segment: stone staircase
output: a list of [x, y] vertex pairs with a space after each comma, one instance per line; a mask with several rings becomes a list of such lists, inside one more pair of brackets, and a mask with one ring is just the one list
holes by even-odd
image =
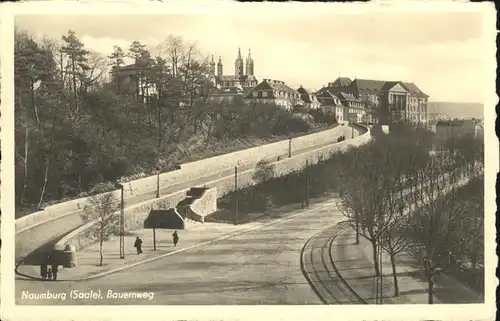
[[200, 187], [192, 187], [186, 194], [186, 198], [180, 201], [176, 206], [177, 211], [180, 213], [184, 220], [186, 225], [193, 225], [198, 224], [203, 222], [203, 218], [200, 222], [195, 212], [194, 214], [191, 207], [194, 201], [202, 197], [205, 192], [208, 188]]

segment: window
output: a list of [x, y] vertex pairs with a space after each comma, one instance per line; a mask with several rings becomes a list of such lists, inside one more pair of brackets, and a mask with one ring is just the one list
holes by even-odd
[[267, 97], [268, 95], [267, 96], [268, 93], [264, 91], [262, 93], [262, 97]]
[[253, 92], [253, 97], [258, 97], [258, 92], [256, 91]]

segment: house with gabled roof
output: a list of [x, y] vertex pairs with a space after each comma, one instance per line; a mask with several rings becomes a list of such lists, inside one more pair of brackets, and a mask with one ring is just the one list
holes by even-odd
[[209, 100], [219, 102], [224, 102], [222, 101], [230, 102], [239, 97], [243, 98], [252, 89], [246, 88], [239, 86], [235, 86], [225, 87], [217, 86], [209, 88], [207, 96]]
[[299, 91], [300, 96], [305, 108], [308, 109], [319, 109], [321, 105], [316, 95], [310, 91], [306, 89], [301, 85], [297, 90], [298, 93]]
[[339, 77], [333, 82], [328, 83], [328, 87], [332, 87], [341, 88], [349, 86], [352, 82], [352, 81], [350, 78], [346, 77]]
[[261, 102], [268, 103], [272, 103], [291, 111], [295, 106], [304, 104], [301, 100], [299, 92], [286, 85], [283, 81], [277, 80], [267, 79], [263, 79], [263, 81], [253, 88], [250, 91], [244, 98], [248, 101]]

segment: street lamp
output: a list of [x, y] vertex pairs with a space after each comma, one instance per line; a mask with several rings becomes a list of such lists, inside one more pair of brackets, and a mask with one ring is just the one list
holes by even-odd
[[291, 158], [291, 150], [292, 138], [293, 137], [289, 136], [289, 150], [288, 157]]
[[124, 241], [124, 187], [121, 183], [117, 183], [116, 182], [115, 187], [120, 189], [121, 191], [120, 212], [120, 232], [119, 236], [120, 240], [120, 258], [123, 259], [125, 258]]
[[160, 169], [158, 165], [157, 170], [157, 185], [156, 194], [156, 198], [160, 198]]

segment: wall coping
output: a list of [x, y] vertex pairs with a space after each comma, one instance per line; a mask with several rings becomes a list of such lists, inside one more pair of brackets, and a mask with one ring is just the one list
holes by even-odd
[[[59, 219], [63, 217], [84, 210], [76, 204], [82, 203], [86, 203], [90, 196], [88, 196], [50, 205], [44, 208], [44, 210], [38, 211], [19, 218], [15, 220], [15, 233], [17, 234], [36, 227], [50, 221]], [[228, 153], [210, 157], [196, 161], [181, 164], [179, 169], [162, 173], [159, 175], [170, 175], [174, 173], [182, 173], [183, 168], [191, 167], [196, 163], [200, 161], [208, 160], [223, 156], [239, 153], [245, 151], [259, 148], [287, 143], [289, 139], [285, 139], [279, 141], [235, 151]], [[293, 137], [294, 140], [301, 139], [307, 139], [308, 137], [317, 136], [329, 131], [338, 130], [340, 126], [335, 126], [330, 128], [305, 135], [297, 136]], [[153, 175], [121, 183], [125, 186], [132, 184], [141, 180], [151, 179], [157, 175]], [[74, 210], [64, 211], [62, 213], [58, 213], [59, 207], [72, 206], [68, 203], [75, 203]], [[238, 166], [246, 166], [253, 163], [249, 161], [250, 162], [238, 162]], [[152, 189], [148, 190], [145, 190], [136, 195], [138, 195], [152, 192], [157, 189]], [[101, 195], [109, 193], [119, 193], [119, 189], [95, 195]], [[225, 170], [231, 169], [229, 167]], [[332, 142], [333, 145], [336, 142]]]
[[[97, 223], [98, 219], [93, 221], [89, 222], [74, 230], [62, 238], [54, 245], [53, 249], [56, 251], [60, 251], [62, 249], [75, 238], [86, 231], [90, 227]], [[161, 197], [139, 203], [126, 208], [125, 210], [129, 210], [164, 199], [168, 198], [174, 195], [181, 193], [186, 193], [192, 188], [190, 187], [176, 192], [165, 195]], [[306, 154], [309, 154], [315, 152], [326, 147], [345, 145], [350, 141], [357, 140], [363, 140], [370, 135], [369, 129], [365, 133], [352, 139], [347, 140], [339, 142], [335, 142], [331, 144], [311, 151]], [[221, 177], [209, 182], [202, 184], [207, 185], [216, 183], [222, 180], [224, 180], [228, 177]], [[270, 165], [274, 165], [286, 161], [290, 158], [286, 158], [279, 161], [274, 161], [270, 162]], [[256, 170], [255, 168], [251, 168], [246, 170], [239, 173], [241, 175], [252, 172]], [[296, 157], [303, 156], [303, 154], [299, 154], [301, 155], [292, 156], [292, 158]], [[203, 187], [202, 185], [194, 187]]]

